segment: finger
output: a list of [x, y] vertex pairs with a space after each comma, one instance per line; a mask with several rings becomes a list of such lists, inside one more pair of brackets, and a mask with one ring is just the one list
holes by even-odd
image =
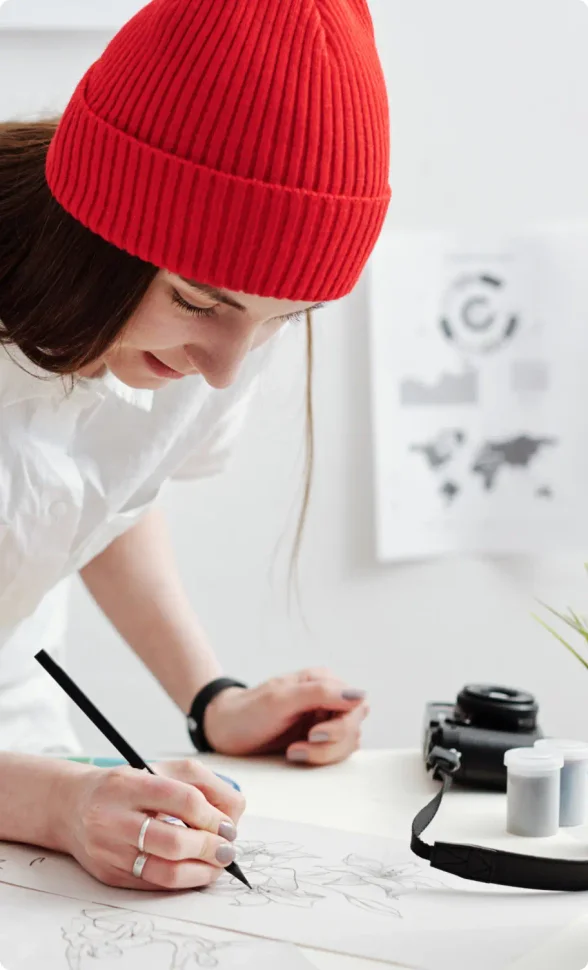
[[214, 834], [219, 834], [223, 823], [232, 825], [232, 821], [206, 800], [205, 795], [194, 786], [175, 779], [155, 775], [137, 774], [137, 778], [128, 779], [132, 787], [132, 807], [149, 815], [165, 814], [180, 819], [191, 828], [206, 830]]
[[326, 710], [346, 712], [360, 705], [365, 700], [365, 691], [351, 688], [341, 688], [341, 684], [328, 680], [319, 680], [304, 682], [294, 682], [282, 686], [276, 698], [284, 715], [290, 717], [322, 708]]
[[[236, 858], [236, 850], [230, 842], [219, 836], [203, 830], [190, 829], [182, 825], [171, 824], [152, 818], [147, 827], [144, 838], [144, 852], [170, 861], [201, 861], [223, 869]], [[120, 820], [119, 831], [126, 847], [136, 856], [138, 852], [138, 834], [141, 830], [145, 817], [139, 813], [128, 813]], [[120, 864], [119, 849], [115, 847], [108, 859], [111, 864], [116, 865]]]
[[343, 686], [343, 682], [336, 677], [330, 669], [323, 667], [312, 667], [300, 670], [296, 676], [300, 682], [320, 680], [327, 680], [339, 683]]
[[118, 881], [110, 883], [125, 888], [174, 891], [188, 889], [202, 888], [210, 885], [218, 879], [223, 871], [203, 863], [190, 861], [172, 862], [152, 856], [147, 859], [140, 880], [132, 875], [132, 868], [136, 857], [136, 853], [132, 859], [125, 858], [123, 864], [128, 868], [121, 868], [121, 859], [118, 867], [112, 867], [112, 877]]
[[184, 759], [174, 762], [168, 762], [156, 768], [157, 773], [165, 772], [166, 776], [170, 776], [178, 780], [197, 787], [205, 797], [207, 801], [234, 822], [238, 822], [243, 814], [246, 804], [244, 796], [225, 781], [219, 778], [213, 771], [194, 759]]
[[339, 763], [347, 758], [360, 747], [360, 736], [359, 731], [337, 743], [313, 743], [301, 742], [291, 745], [287, 750], [287, 760], [300, 765], [315, 766], [322, 766]]
[[369, 712], [369, 708], [365, 703], [350, 712], [316, 724], [309, 732], [308, 739], [309, 743], [338, 743], [357, 734], [358, 728]]

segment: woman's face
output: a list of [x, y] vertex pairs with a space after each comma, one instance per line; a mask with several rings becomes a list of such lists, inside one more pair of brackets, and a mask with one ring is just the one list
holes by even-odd
[[107, 366], [123, 383], [136, 388], [156, 389], [190, 374], [201, 374], [212, 387], [225, 388], [234, 382], [246, 355], [269, 339], [285, 322], [311, 308], [317, 308], [318, 304], [260, 297], [209, 287], [160, 270], [120, 338], [99, 363]]

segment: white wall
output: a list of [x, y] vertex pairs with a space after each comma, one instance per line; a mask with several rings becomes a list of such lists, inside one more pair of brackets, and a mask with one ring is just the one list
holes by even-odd
[[[362, 284], [350, 298], [320, 314], [317, 330], [316, 405], [317, 450], [316, 479], [300, 573], [305, 621], [294, 603], [289, 613], [285, 593], [285, 545], [271, 573], [275, 544], [288, 520], [300, 478], [303, 378], [301, 329], [286, 339], [244, 434], [234, 466], [221, 480], [174, 487], [165, 500], [186, 585], [230, 673], [252, 681], [305, 664], [329, 664], [353, 684], [368, 688], [374, 712], [366, 728], [366, 743], [382, 747], [418, 743], [425, 700], [451, 697], [465, 680], [491, 679], [536, 690], [548, 729], [588, 737], [588, 675], [533, 623], [534, 596], [582, 610], [588, 591], [581, 564], [557, 556], [538, 563], [454, 559], [400, 567], [378, 567], [373, 554], [366, 294]], [[371, 0], [389, 87], [393, 128], [391, 225], [403, 226], [483, 226], [588, 217], [588, 8], [575, 0]], [[184, 724], [171, 705], [94, 610], [81, 590], [75, 592], [71, 638], [71, 668], [118, 723], [147, 752], [185, 747]], [[105, 43], [107, 34], [23, 33], [0, 34], [0, 118], [62, 105], [77, 78]], [[79, 726], [90, 747], [105, 750], [83, 723]]]

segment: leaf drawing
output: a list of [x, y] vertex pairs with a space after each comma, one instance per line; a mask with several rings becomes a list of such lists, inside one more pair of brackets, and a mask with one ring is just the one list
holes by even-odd
[[372, 914], [402, 918], [401, 910], [390, 904], [392, 900], [396, 902], [404, 895], [440, 885], [436, 880], [424, 875], [421, 867], [414, 863], [395, 865], [352, 853], [330, 866], [299, 844], [288, 842], [266, 843], [262, 841], [248, 841], [238, 845], [237, 860], [250, 881], [251, 889], [232, 877], [228, 882], [222, 881], [205, 892], [230, 900], [229, 905], [240, 907], [278, 905], [310, 909], [323, 904], [326, 899], [339, 899]]
[[213, 941], [196, 934], [185, 933], [160, 927], [154, 921], [143, 915], [105, 909], [94, 910], [84, 909], [79, 916], [73, 918], [68, 926], [62, 928], [62, 937], [66, 944], [66, 959], [69, 970], [86, 970], [88, 960], [94, 961], [123, 957], [125, 952], [136, 947], [148, 947], [155, 944], [167, 944], [171, 947], [170, 962], [163, 970], [193, 970], [197, 967], [214, 968], [219, 966], [219, 956], [226, 948], [237, 947], [239, 943]]
[[372, 900], [346, 895], [345, 898], [348, 903], [366, 911], [381, 914], [402, 918], [400, 911], [384, 902], [377, 900]]

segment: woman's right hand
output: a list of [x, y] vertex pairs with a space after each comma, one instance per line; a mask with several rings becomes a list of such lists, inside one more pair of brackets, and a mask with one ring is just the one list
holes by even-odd
[[[155, 767], [156, 775], [126, 767], [110, 769], [92, 768], [69, 775], [66, 791], [55, 795], [63, 800], [56, 808], [63, 818], [61, 844], [96, 879], [115, 887], [148, 890], [180, 890], [211, 885], [234, 859], [235, 853], [232, 843], [236, 836], [236, 825], [244, 810], [245, 802], [240, 794], [195, 760], [162, 763]], [[153, 816], [145, 834], [145, 854], [149, 855], [140, 880], [132, 875], [133, 865], [139, 853], [138, 839], [146, 816]], [[159, 813], [181, 819], [188, 827], [168, 823], [154, 817]]]

